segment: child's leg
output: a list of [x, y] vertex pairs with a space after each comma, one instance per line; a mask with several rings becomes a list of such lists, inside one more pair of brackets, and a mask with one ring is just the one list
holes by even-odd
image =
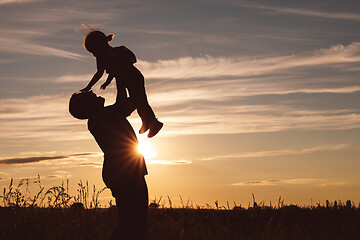
[[142, 104], [141, 107], [139, 107], [138, 106], [137, 111], [142, 120], [142, 126], [139, 131], [140, 134], [142, 134], [146, 132], [149, 129], [148, 137], [150, 138], [154, 136], [160, 131], [163, 126], [163, 123], [159, 122], [155, 116], [155, 115], [152, 109], [146, 100], [146, 104]]
[[160, 131], [163, 126], [163, 123], [159, 121], [155, 118], [155, 120], [150, 128], [150, 130], [147, 136], [149, 137], [147, 138], [151, 138], [153, 137]]
[[142, 121], [142, 126], [138, 133], [142, 134], [145, 133], [151, 126], [153, 122], [156, 118], [154, 112], [146, 100], [146, 103], [141, 104], [137, 109], [138, 114], [140, 117]]
[[[139, 131], [140, 134], [145, 133], [149, 128], [150, 130], [147, 136], [150, 138], [154, 136], [160, 131], [164, 124], [157, 120], [157, 119], [154, 114], [148, 113], [151, 112], [152, 112], [152, 110], [149, 105], [149, 109], [148, 110], [144, 110], [144, 112], [149, 112], [147, 113], [142, 113], [142, 109], [138, 109], [138, 111], [139, 115], [143, 116], [147, 116], [141, 118], [142, 120], [142, 126], [140, 130]], [[147, 115], [151, 115], [151, 117], [149, 119]]]
[[128, 79], [125, 83], [129, 91], [130, 97], [136, 102], [137, 110], [139, 115], [142, 120], [142, 126], [139, 132], [140, 134], [145, 133], [149, 128], [150, 130], [148, 137], [155, 136], [162, 127], [163, 124], [159, 122], [156, 118], [154, 113], [148, 102], [146, 93], [145, 88], [144, 78], [140, 71], [134, 67], [129, 70], [127, 74], [128, 76], [124, 79]]

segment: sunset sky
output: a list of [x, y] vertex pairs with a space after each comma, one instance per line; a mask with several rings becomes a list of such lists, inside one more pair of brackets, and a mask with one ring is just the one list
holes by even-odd
[[[84, 24], [115, 35], [112, 46], [124, 45], [134, 52], [138, 60], [136, 66], [144, 74], [149, 101], [160, 121], [164, 122], [164, 129], [152, 140], [142, 136], [138, 140], [152, 146], [154, 153], [146, 159], [149, 172], [147, 177], [150, 199], [169, 196], [175, 204], [180, 205], [180, 196], [196, 205], [213, 205], [218, 199], [220, 206], [235, 202], [247, 206], [254, 192], [257, 201], [276, 202], [280, 195], [286, 203], [305, 204], [338, 200], [360, 202], [360, 2], [331, 0], [311, 1], [171, 0], [42, 1], [38, 0], [0, 0], [0, 188], [6, 187], [13, 177], [16, 183], [23, 178], [34, 178], [39, 174], [45, 186], [57, 185], [68, 178], [73, 192], [79, 179], [104, 187], [101, 177], [102, 153], [87, 129], [86, 121], [76, 120], [68, 112], [68, 101], [72, 93], [84, 87], [96, 71], [95, 58], [83, 48]], [[105, 90], [100, 90], [100, 86], [105, 80], [105, 76], [93, 87], [94, 93], [106, 97], [106, 105], [114, 103], [116, 91], [114, 82]], [[129, 119], [136, 132], [140, 127], [140, 119], [135, 111]], [[101, 196], [107, 201], [110, 196], [110, 190]]]

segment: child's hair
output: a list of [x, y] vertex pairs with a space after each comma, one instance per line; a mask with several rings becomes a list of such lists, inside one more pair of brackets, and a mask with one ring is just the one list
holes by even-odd
[[102, 46], [107, 45], [113, 39], [114, 35], [112, 34], [110, 34], [106, 36], [103, 32], [99, 31], [95, 30], [97, 31], [91, 31], [86, 37], [84, 41], [84, 47], [90, 52], [94, 52], [92, 51], [100, 46]]

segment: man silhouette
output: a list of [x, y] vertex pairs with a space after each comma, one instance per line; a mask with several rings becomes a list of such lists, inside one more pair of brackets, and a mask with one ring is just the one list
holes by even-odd
[[114, 232], [111, 239], [120, 239], [133, 240], [142, 239], [146, 236], [148, 207], [148, 191], [144, 176], [147, 172], [144, 158], [137, 150], [138, 142], [134, 130], [126, 118], [135, 109], [131, 109], [128, 99], [122, 99], [123, 105], [118, 105], [104, 106], [104, 98], [98, 97], [91, 91], [89, 92], [77, 92], [72, 95], [69, 104], [69, 111], [75, 118], [82, 119], [88, 119], [88, 128], [104, 154], [104, 159], [102, 175], [104, 183], [111, 191], [116, 201], [118, 216], [118, 227]]

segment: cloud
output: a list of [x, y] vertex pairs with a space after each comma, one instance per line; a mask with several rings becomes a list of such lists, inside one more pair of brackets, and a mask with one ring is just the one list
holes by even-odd
[[291, 70], [295, 68], [303, 68], [310, 67], [312, 68], [325, 65], [329, 66], [338, 64], [355, 63], [360, 62], [360, 42], [354, 42], [346, 46], [342, 45], [338, 45], [323, 49], [318, 49], [311, 53], [307, 53], [273, 57], [232, 57], [234, 58], [204, 56], [199, 58], [187, 57], [170, 60], [160, 60], [153, 62], [139, 61], [137, 65], [142, 71], [147, 78], [154, 79], [192, 79], [203, 78], [214, 79], [222, 77], [243, 77], [256, 76], [278, 72], [284, 73], [285, 70]]
[[[9, 158], [0, 158], [0, 165], [7, 165], [24, 164], [35, 163], [43, 161], [58, 160], [64, 160], [69, 159], [75, 157], [84, 157], [94, 156], [94, 153], [80, 153], [78, 154], [63, 155], [55, 156], [39, 156], [29, 157]], [[95, 154], [96, 156], [98, 155], [96, 154]]]
[[286, 92], [279, 93], [279, 94], [283, 94], [296, 93], [296, 92], [301, 93], [350, 93], [359, 92], [360, 90], [360, 86], [347, 86], [347, 87], [329, 88], [324, 88], [310, 89], [306, 89], [290, 90]]
[[2, 137], [9, 140], [13, 139], [19, 141], [32, 139], [32, 141], [39, 139], [47, 142], [61, 139], [66, 141], [72, 139], [77, 140], [90, 138], [85, 131], [78, 131], [80, 126], [86, 124], [86, 122], [74, 120], [68, 112], [68, 106], [69, 96], [64, 97], [64, 96], [51, 95], [49, 96], [38, 96], [26, 98], [3, 99], [0, 109], [0, 117], [4, 122], [1, 124], [0, 129], [2, 133]]
[[[39, 35], [38, 31], [33, 31], [34, 35], [30, 36], [30, 31], [23, 32], [21, 31], [18, 33], [13, 33], [6, 31], [0, 31], [1, 34], [0, 39], [0, 51], [2, 52], [23, 54], [41, 56], [48, 56], [59, 57], [77, 60], [80, 60], [84, 58], [82, 55], [69, 51], [60, 49], [55, 47], [48, 46], [30, 38], [32, 38]], [[14, 39], [15, 34], [19, 36]], [[8, 40], [11, 39], [11, 41]]]
[[[80, 153], [64, 155], [46, 156], [17, 157], [15, 158], [0, 158], [0, 165], [19, 165], [35, 163], [48, 161], [46, 162], [57, 169], [60, 166], [61, 169], [68, 168], [73, 168], [74, 166], [79, 167], [89, 167], [102, 168], [103, 164], [103, 160], [102, 159], [103, 153], [99, 152], [92, 153]], [[192, 161], [188, 160], [172, 160], [146, 159], [146, 163], [149, 164], [174, 165], [183, 165], [192, 164]], [[52, 160], [62, 160], [55, 162]], [[2, 174], [4, 174], [0, 173], [0, 178]], [[60, 172], [59, 170], [55, 172]]]
[[226, 133], [231, 134], [238, 133], [261, 132], [272, 132], [292, 129], [305, 130], [334, 130], [360, 128], [360, 115], [356, 114], [351, 111], [347, 112], [330, 114], [329, 111], [299, 111], [290, 107], [286, 107], [273, 105], [269, 106], [263, 106], [259, 105], [253, 106], [214, 106], [210, 107], [204, 104], [204, 109], [194, 108], [188, 108], [184, 107], [182, 111], [172, 112], [157, 112], [160, 119], [166, 123], [163, 134], [215, 134]]
[[[311, 52], [280, 56], [268, 57], [264, 57], [260, 56], [256, 57], [214, 57], [207, 55], [200, 57], [184, 57], [176, 59], [162, 60], [151, 62], [139, 60], [136, 65], [143, 73], [149, 84], [155, 80], [166, 80], [169, 85], [173, 87], [170, 81], [175, 80], [192, 80], [196, 84], [205, 83], [207, 86], [212, 85], [217, 86], [221, 84], [226, 84], [228, 79], [239, 83], [249, 81], [250, 77], [255, 77], [257, 78], [277, 74], [284, 75], [288, 73], [294, 73], [293, 71], [297, 69], [304, 69], [322, 67], [335, 67], [339, 66], [339, 70], [344, 71], [352, 71], [356, 70], [360, 71], [360, 68], [354, 69], [352, 65], [360, 62], [360, 42], [354, 42], [348, 45], [336, 45], [329, 48], [318, 49]], [[86, 75], [65, 75], [55, 79], [58, 82], [81, 81]], [[354, 91], [358, 90], [359, 86], [354, 86]], [[183, 85], [188, 86], [189, 82], [184, 82]], [[330, 87], [327, 91], [331, 91]]]
[[103, 166], [102, 162], [89, 162], [87, 163], [80, 163], [76, 165], [79, 167], [91, 167], [98, 168], [102, 168]]
[[299, 8], [277, 7], [270, 6], [266, 5], [251, 4], [245, 3], [234, 3], [238, 6], [242, 7], [260, 9], [264, 10], [268, 10], [272, 12], [283, 14], [291, 14], [315, 17], [334, 19], [345, 20], [356, 21], [360, 21], [360, 14], [356, 13], [346, 12], [331, 12], [315, 10], [305, 9]]
[[72, 176], [69, 172], [65, 171], [61, 171], [61, 170], [59, 171], [54, 171], [54, 173], [50, 175], [45, 175], [41, 176], [41, 179], [62, 179], [66, 178], [68, 179], [72, 177]]
[[[360, 127], [360, 115], [352, 109], [328, 110], [300, 109], [291, 105], [281, 105], [270, 102], [266, 104], [248, 105], [242, 100], [226, 100], [226, 91], [223, 96], [215, 90], [214, 94], [207, 94], [206, 89], [195, 89], [181, 94], [171, 93], [165, 98], [166, 94], [161, 98], [157, 98], [155, 94], [149, 96], [150, 102], [156, 113], [166, 125], [159, 136], [183, 134], [208, 134], [210, 129], [212, 134], [230, 133], [261, 132], [280, 131], [290, 129], [301, 129], [305, 130], [316, 129], [348, 129]], [[22, 99], [3, 99], [0, 108], [0, 117], [2, 121], [0, 128], [3, 140], [0, 145], [5, 146], [13, 144], [24, 144], [44, 142], [48, 143], [76, 141], [86, 143], [92, 142], [92, 137], [86, 126], [86, 121], [75, 120], [68, 112], [68, 97], [50, 95], [33, 97]], [[135, 129], [140, 127], [141, 121], [135, 113], [129, 118]], [[107, 100], [112, 98], [104, 95]], [[219, 98], [213, 97], [219, 95]]]
[[153, 160], [146, 160], [146, 163], [149, 164], [153, 164], [170, 165], [183, 165], [192, 164], [192, 161], [186, 160], [155, 160], [151, 159]]
[[55, 78], [55, 82], [61, 83], [78, 82], [83, 82], [85, 80], [91, 79], [93, 75], [91, 74], [85, 74], [83, 75], [65, 75]]
[[[119, 8], [115, 9], [110, 7], [111, 3], [107, 2], [107, 3], [89, 0], [86, 5], [85, 3], [73, 1], [69, 2], [47, 1], [39, 0], [0, 0], [0, 5], [14, 3], [25, 3], [23, 4], [18, 4], [16, 9], [3, 7], [1, 17], [7, 20], [6, 27], [13, 26], [20, 30], [23, 25], [25, 30], [30, 25], [45, 29], [51, 33], [60, 29], [66, 29], [68, 30], [74, 27], [74, 24], [88, 23], [91, 21], [98, 23], [95, 25], [102, 24], [107, 20], [112, 19], [117, 16], [123, 16], [127, 11], [123, 8]], [[38, 4], [25, 4], [26, 3], [40, 3]], [[63, 24], [69, 24], [66, 26]]]
[[39, 2], [42, 0], [0, 0], [0, 5], [6, 4], [17, 3], [28, 3]]
[[[360, 69], [354, 70], [354, 66], [360, 62], [360, 43], [356, 42], [345, 46], [339, 45], [324, 49], [319, 49], [309, 53], [285, 56], [247, 59], [243, 58], [215, 58], [208, 56], [201, 58], [185, 58], [170, 60], [162, 60], [155, 62], [140, 62], [139, 67], [147, 79], [149, 97], [150, 101], [157, 109], [164, 110], [163, 116], [169, 127], [173, 124], [182, 129], [182, 134], [201, 133], [208, 133], [210, 129], [224, 133], [263, 131], [279, 131], [289, 129], [346, 129], [359, 127], [359, 109], [343, 98], [341, 94], [349, 94], [354, 93], [354, 101], [360, 88], [356, 77], [345, 77], [347, 71], [352, 74]], [[332, 99], [338, 99], [338, 103], [343, 102], [342, 108], [336, 109], [336, 105], [314, 109], [313, 105], [325, 104], [324, 100], [319, 99], [321, 93], [332, 93]], [[267, 95], [287, 95], [285, 101], [267, 101], [258, 102]], [[291, 94], [302, 93], [301, 98], [293, 99]], [[250, 96], [258, 97], [250, 100]], [[307, 102], [312, 99], [312, 103]]]
[[[353, 43], [346, 46], [340, 45], [296, 55], [254, 59], [230, 58], [215, 58], [208, 56], [201, 58], [184, 58], [151, 62], [142, 62], [139, 66], [146, 79], [148, 98], [156, 114], [165, 125], [159, 136], [183, 134], [227, 134], [251, 132], [268, 132], [292, 129], [306, 130], [351, 129], [360, 127], [360, 115], [358, 106], [354, 103], [358, 101], [360, 86], [356, 74], [360, 69], [354, 70], [360, 61], [360, 43]], [[68, 112], [69, 95], [46, 95], [23, 98], [2, 99], [0, 107], [0, 117], [3, 121], [0, 127], [4, 141], [0, 145], [17, 144], [38, 141], [52, 142], [57, 141], [93, 141], [86, 128], [86, 121], [75, 120]], [[67, 85], [73, 81], [84, 81], [89, 75], [66, 75], [50, 80], [56, 82], [58, 88], [61, 84]], [[114, 82], [107, 90], [101, 92], [109, 105], [114, 99], [116, 90]], [[140, 127], [140, 120], [136, 113], [129, 118], [135, 129]], [[101, 81], [93, 88], [96, 93]], [[321, 75], [313, 74], [312, 68]], [[50, 81], [45, 78], [40, 81]], [[320, 64], [321, 68], [316, 69]]]
[[203, 160], [208, 160], [229, 158], [233, 159], [242, 158], [253, 158], [270, 157], [279, 156], [298, 155], [309, 154], [311, 153], [325, 151], [338, 151], [346, 148], [350, 145], [346, 144], [338, 144], [336, 145], [323, 145], [310, 148], [296, 149], [290, 149], [276, 150], [266, 151], [250, 152], [238, 153], [240, 154], [226, 155], [216, 156], [212, 158], [207, 158]]
[[260, 180], [247, 181], [235, 183], [231, 184], [234, 186], [271, 186], [292, 185], [310, 185], [310, 184], [314, 186], [334, 186], [343, 185], [347, 184], [347, 183], [340, 181], [334, 181], [325, 179], [313, 178], [297, 178], [293, 179], [280, 179]]

